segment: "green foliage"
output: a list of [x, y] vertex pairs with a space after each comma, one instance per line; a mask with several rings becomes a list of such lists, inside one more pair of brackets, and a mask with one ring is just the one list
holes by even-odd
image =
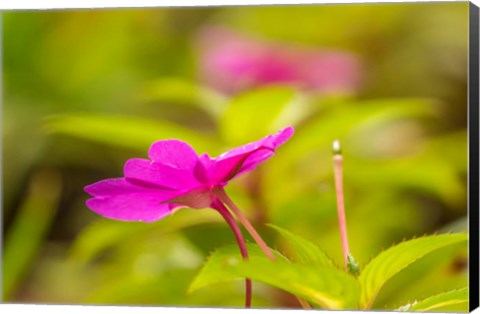
[[61, 185], [59, 174], [51, 171], [40, 171], [35, 174], [30, 184], [28, 195], [21, 207], [20, 213], [16, 218], [12, 227], [6, 236], [5, 240], [2, 263], [3, 267], [3, 298], [6, 300], [11, 300], [19, 284], [27, 273], [32, 261], [38, 253], [48, 231], [55, 213], [60, 193]]
[[102, 115], [94, 114], [78, 114], [72, 115], [55, 116], [45, 120], [45, 124], [48, 131], [65, 134], [105, 144], [129, 148], [144, 151], [154, 142], [161, 139], [167, 139], [176, 138], [187, 142], [200, 151], [210, 151], [215, 150], [215, 146], [209, 137], [174, 124], [163, 121], [154, 121], [149, 119], [141, 118]]
[[142, 89], [140, 93], [140, 98], [147, 101], [159, 101], [200, 107], [215, 118], [219, 117], [225, 109], [226, 98], [216, 91], [205, 86], [201, 86], [192, 82], [173, 77], [168, 78], [161, 78], [147, 84]]
[[[417, 137], [405, 137], [409, 144], [406, 152], [391, 138], [403, 137], [403, 130], [395, 131], [394, 127], [400, 122], [430, 120], [439, 114], [439, 108], [431, 99], [379, 99], [377, 100], [344, 102], [321, 109], [318, 114], [313, 115], [296, 129], [295, 139], [280, 149], [282, 153], [272, 161], [266, 176], [268, 182], [267, 197], [274, 207], [296, 198], [302, 199], [300, 195], [317, 182], [323, 182], [331, 179], [331, 145], [333, 140], [340, 139], [345, 150], [345, 170], [352, 186], [357, 189], [369, 187], [367, 191], [372, 191], [374, 187], [388, 187], [397, 192], [406, 189], [423, 189], [434, 193], [454, 202], [463, 197], [462, 192], [462, 184], [454, 174], [452, 167], [441, 166], [446, 160], [433, 153], [420, 155], [416, 153], [423, 143], [417, 143]], [[386, 140], [382, 138], [382, 134], [386, 134]], [[359, 196], [354, 202], [359, 203]], [[302, 202], [298, 199], [295, 203]]]
[[[238, 279], [245, 277], [265, 283], [292, 293], [326, 309], [369, 309], [379, 291], [389, 279], [423, 257], [432, 252], [457, 243], [466, 242], [467, 234], [453, 234], [433, 235], [407, 241], [394, 246], [378, 255], [367, 265], [357, 278], [353, 277], [346, 271], [339, 270], [326, 260], [326, 256], [313, 244], [299, 236], [278, 227], [272, 226], [293, 243], [299, 257], [299, 262], [289, 262], [287, 258], [275, 251], [276, 261], [270, 261], [256, 245], [248, 245], [249, 257], [247, 261], [241, 259], [237, 247], [232, 245], [220, 248], [210, 256], [200, 272], [191, 284], [189, 291], [194, 291], [205, 286], [221, 282]], [[453, 292], [434, 296], [404, 309], [411, 310], [433, 309], [464, 303], [466, 293], [462, 290]], [[354, 270], [358, 274], [358, 267]]]
[[70, 250], [71, 258], [78, 262], [84, 263], [89, 261], [101, 253], [133, 236], [142, 236], [142, 234], [150, 234], [153, 232], [163, 234], [169, 233], [200, 224], [217, 223], [221, 221], [221, 216], [211, 211], [202, 211], [194, 214], [189, 211], [176, 213], [163, 220], [153, 223], [148, 224], [140, 223], [129, 223], [103, 219], [93, 222], [80, 233], [76, 240], [72, 245]]
[[[422, 117], [433, 117], [437, 111], [431, 99], [380, 99], [376, 100], [362, 101], [341, 104], [310, 121], [302, 130], [302, 132], [297, 134], [296, 139], [288, 148], [292, 158], [320, 147], [330, 146], [333, 140], [346, 137], [348, 134], [359, 132], [366, 128], [377, 127], [397, 120]], [[317, 136], [320, 134], [324, 136]]]
[[466, 242], [459, 242], [429, 253], [406, 268], [386, 282], [377, 295], [373, 303], [372, 308], [385, 308], [394, 309], [404, 304], [410, 303], [415, 300], [421, 300], [433, 295], [450, 290], [463, 288], [468, 285], [467, 252]]
[[311, 265], [315, 265], [323, 267], [334, 266], [332, 261], [318, 246], [311, 242], [298, 235], [283, 228], [270, 224], [269, 226], [279, 232], [284, 238], [288, 239], [289, 243], [294, 249], [296, 258], [294, 259], [296, 263]]
[[404, 242], [392, 247], [378, 255], [364, 267], [358, 279], [362, 288], [362, 292], [360, 302], [360, 307], [364, 309], [370, 308], [373, 303], [378, 292], [387, 281], [395, 275], [416, 261], [429, 253], [446, 246], [467, 241], [467, 234], [443, 234], [439, 235], [429, 236]]
[[466, 288], [455, 290], [449, 291], [435, 295], [420, 301], [414, 303], [409, 306], [407, 306], [401, 308], [410, 311], [436, 311], [434, 312], [442, 311], [446, 309], [451, 309], [450, 307], [454, 305], [457, 306], [465, 306], [460, 310], [464, 311], [468, 311], [468, 306], [469, 298], [468, 287], [464, 287]]
[[[190, 293], [196, 290], [211, 284], [232, 280], [241, 279], [242, 276], [228, 271], [224, 268], [229, 264], [238, 262], [239, 252], [238, 246], [234, 245], [227, 245], [215, 251], [211, 254], [199, 273], [195, 278], [191, 284], [189, 290]], [[263, 252], [258, 246], [251, 244], [247, 244], [247, 249], [249, 253], [249, 262], [267, 259]], [[275, 250], [272, 250], [273, 254], [280, 259], [285, 259], [285, 257]]]
[[[5, 242], [3, 255], [4, 297], [11, 302], [228, 306], [242, 306], [244, 295], [243, 280], [223, 281], [254, 277], [254, 305], [275, 308], [293, 305], [276, 288], [291, 292], [325, 308], [359, 308], [392, 309], [418, 299], [412, 310], [464, 310], [466, 290], [442, 292], [467, 286], [466, 243], [463, 235], [437, 236], [402, 243], [369, 260], [383, 248], [412, 236], [435, 232], [467, 232], [467, 109], [468, 3], [433, 3], [423, 4], [323, 5], [259, 7], [216, 7], [200, 9], [156, 9], [29, 12], [6, 12], [2, 15], [4, 34], [4, 112], [2, 119], [4, 166], [2, 190]], [[212, 255], [195, 281], [201, 288], [186, 296], [189, 284], [209, 251], [234, 241], [231, 232], [214, 211], [182, 209], [171, 216], [151, 224], [115, 222], [100, 218], [86, 208], [83, 187], [100, 179], [118, 175], [126, 158], [144, 157], [153, 141], [174, 137], [189, 142], [199, 153], [220, 154], [229, 148], [258, 139], [288, 125], [295, 126], [295, 135], [258, 169], [233, 180], [228, 187], [230, 195], [255, 226], [274, 223], [283, 227], [258, 229], [269, 245], [287, 251], [274, 263], [266, 259], [256, 246], [250, 244], [251, 262], [241, 262], [237, 247], [223, 248]], [[362, 82], [358, 90], [345, 92], [310, 91], [291, 84], [260, 86], [229, 95], [203, 82], [197, 34], [214, 24], [268, 43], [336, 53], [339, 48], [360, 58]], [[360, 277], [355, 278], [334, 265], [343, 265], [337, 219], [331, 160], [333, 139], [343, 142], [345, 197], [350, 247], [359, 266]], [[222, 252], [238, 263], [218, 265]], [[333, 278], [350, 285], [343, 296]], [[36, 169], [53, 169], [53, 174]]]
[[[243, 144], [261, 137], [276, 131], [290, 124], [294, 124], [298, 118], [303, 116], [301, 103], [299, 103], [299, 97], [291, 87], [273, 86], [275, 87], [267, 87], [251, 91], [240, 95], [234, 98], [227, 106], [224, 113], [219, 122], [221, 134], [227, 141], [233, 145]], [[261, 121], [261, 123], [252, 123], [252, 116], [257, 121]]]
[[234, 246], [223, 247], [214, 252], [207, 261], [204, 267], [192, 283], [190, 292], [210, 284], [245, 277], [265, 283], [292, 293], [320, 306], [327, 309], [351, 309], [355, 307], [359, 297], [359, 286], [353, 277], [334, 268], [315, 265], [299, 264], [292, 263], [276, 252], [277, 259], [273, 261], [269, 260], [257, 246], [248, 245], [249, 257], [248, 261], [243, 261], [238, 252], [238, 248]]

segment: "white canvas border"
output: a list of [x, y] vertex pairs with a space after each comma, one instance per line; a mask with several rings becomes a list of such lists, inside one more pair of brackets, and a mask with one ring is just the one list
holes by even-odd
[[[120, 7], [125, 8], [132, 7], [178, 7], [209, 6], [236, 6], [259, 5], [277, 5], [310, 4], [333, 3], [337, 4], [346, 3], [394, 3], [417, 2], [452, 2], [452, 0], [418, 1], [414, 0], [405, 0], [401, 1], [397, 0], [330, 0], [326, 1], [304, 0], [112, 0], [71, 0], [67, 1], [63, 0], [8, 0], [0, 2], [0, 10], [9, 9], [50, 9], [73, 8], [116, 8]], [[472, 0], [478, 7], [480, 0]], [[467, 2], [465, 1], [454, 1], [457, 2]]]

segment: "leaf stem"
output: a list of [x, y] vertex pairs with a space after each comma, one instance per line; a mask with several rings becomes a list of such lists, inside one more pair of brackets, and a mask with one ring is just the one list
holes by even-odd
[[[234, 213], [256, 242], [263, 251], [268, 258], [273, 261], [276, 257], [269, 248], [254, 228], [242, 213], [239, 209], [228, 196], [225, 191], [222, 187], [217, 187], [213, 189], [214, 194], [218, 196], [220, 200], [226, 204]], [[296, 297], [300, 304], [304, 309], [310, 309], [312, 308], [308, 302], [297, 296]]]
[[274, 255], [266, 244], [254, 228], [242, 213], [239, 209], [227, 195], [222, 187], [216, 187], [213, 191], [219, 198], [222, 202], [226, 204], [235, 215], [241, 223], [250, 234], [255, 241], [263, 251], [268, 258], [272, 260], [276, 259], [275, 255]]
[[[222, 202], [217, 199], [213, 202], [212, 207], [216, 209], [222, 216], [230, 227], [235, 236], [237, 242], [242, 256], [244, 260], [248, 260], [248, 253], [244, 239], [241, 231], [238, 225], [235, 220], [231, 214]], [[245, 287], [246, 291], [245, 300], [245, 308], [251, 308], [252, 288], [252, 284], [251, 279], [247, 278], [245, 280]]]
[[348, 266], [348, 256], [350, 255], [347, 232], [345, 211], [344, 204], [343, 179], [343, 157], [341, 153], [339, 141], [334, 141], [333, 146], [334, 155], [333, 160], [334, 174], [335, 182], [335, 186], [337, 201], [337, 208], [338, 216], [342, 247], [345, 270]]

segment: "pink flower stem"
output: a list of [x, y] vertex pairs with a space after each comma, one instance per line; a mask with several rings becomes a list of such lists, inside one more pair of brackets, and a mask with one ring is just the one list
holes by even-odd
[[[267, 257], [273, 261], [276, 257], [258, 234], [256, 231], [246, 218], [241, 212], [238, 208], [228, 196], [222, 187], [218, 187], [214, 189], [214, 193], [219, 197], [221, 201], [225, 203], [235, 214], [242, 224], [247, 230], [251, 235], [259, 246], [263, 251]], [[296, 297], [300, 304], [304, 309], [310, 309], [312, 308], [308, 302], [304, 300], [297, 296]]]
[[339, 224], [343, 254], [344, 265], [347, 270], [348, 264], [348, 255], [350, 254], [348, 242], [347, 232], [345, 211], [344, 204], [343, 181], [342, 177], [343, 175], [343, 158], [340, 151], [339, 142], [335, 141], [334, 144], [334, 154], [333, 161], [334, 169], [335, 185], [337, 200], [337, 207]]
[[[216, 200], [212, 205], [222, 216], [230, 227], [235, 236], [237, 242], [242, 256], [244, 260], [248, 260], [248, 253], [244, 239], [241, 231], [238, 225], [233, 217], [226, 207], [225, 207], [223, 203], [218, 200]], [[245, 281], [245, 287], [246, 291], [245, 300], [245, 308], [251, 308], [252, 288], [252, 283], [250, 279], [246, 278]]]
[[226, 204], [249, 233], [265, 254], [269, 259], [274, 260], [276, 259], [275, 255], [274, 255], [266, 244], [254, 228], [242, 213], [239, 209], [227, 195], [222, 187], [216, 187], [213, 191], [219, 198], [222, 202]]

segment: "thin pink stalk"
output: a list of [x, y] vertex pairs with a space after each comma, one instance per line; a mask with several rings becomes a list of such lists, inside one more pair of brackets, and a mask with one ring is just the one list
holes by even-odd
[[[225, 203], [235, 214], [242, 224], [265, 254], [270, 260], [275, 261], [276, 257], [270, 249], [250, 223], [247, 219], [229, 197], [223, 188], [215, 188], [213, 192], [219, 197], [221, 201]], [[301, 306], [305, 309], [310, 309], [312, 308], [308, 302], [299, 297], [296, 297]]]
[[239, 209], [228, 196], [225, 192], [223, 188], [218, 187], [214, 189], [214, 193], [218, 196], [221, 201], [226, 204], [249, 233], [265, 254], [269, 259], [274, 260], [276, 259], [275, 255], [274, 255], [266, 244], [254, 228], [242, 213]]
[[[273, 261], [277, 258], [271, 251], [260, 236], [239, 209], [227, 195], [223, 188], [218, 188], [218, 187], [214, 189], [214, 193], [218, 196], [220, 200], [226, 204], [233, 211], [236, 216], [251, 235], [256, 242], [263, 251], [267, 257]], [[297, 296], [296, 297], [300, 304], [304, 309], [310, 309], [312, 308], [309, 303]], [[224, 206], [223, 204], [220, 205]]]
[[[226, 207], [220, 201], [216, 200], [212, 205], [222, 216], [230, 227], [235, 236], [237, 242], [242, 256], [244, 260], [248, 260], [248, 253], [244, 239], [241, 231], [238, 225], [233, 217]], [[252, 288], [252, 283], [250, 279], [246, 277], [245, 282], [245, 287], [246, 291], [245, 300], [245, 308], [251, 308]]]
[[334, 154], [333, 161], [334, 169], [335, 185], [337, 201], [337, 206], [339, 225], [341, 237], [342, 246], [344, 263], [346, 270], [348, 266], [348, 255], [350, 254], [348, 242], [345, 211], [344, 204], [343, 179], [343, 158], [341, 154], [339, 141], [334, 141]]

